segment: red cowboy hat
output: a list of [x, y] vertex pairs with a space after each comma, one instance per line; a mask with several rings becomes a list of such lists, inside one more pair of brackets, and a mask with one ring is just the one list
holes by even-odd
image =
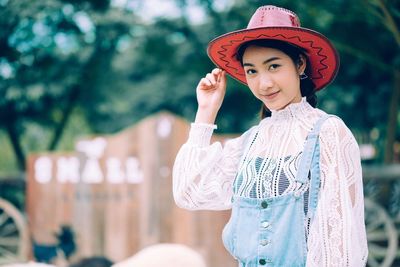
[[315, 84], [316, 90], [320, 90], [333, 81], [337, 73], [339, 66], [339, 57], [337, 52], [329, 40], [321, 34], [315, 31], [305, 28], [300, 27], [300, 21], [296, 14], [289, 10], [274, 6], [268, 5], [259, 7], [253, 15], [246, 29], [234, 31], [220, 36], [214, 39], [209, 43], [207, 51], [209, 57], [219, 68], [223, 69], [234, 78], [247, 85], [245, 74], [242, 65], [236, 58], [236, 54], [238, 49], [243, 43], [257, 39], [271, 39], [284, 41], [305, 50], [311, 66], [310, 70], [307, 74]]

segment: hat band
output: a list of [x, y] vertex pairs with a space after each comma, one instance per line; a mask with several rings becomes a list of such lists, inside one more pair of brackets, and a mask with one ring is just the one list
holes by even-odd
[[231, 47], [236, 43], [240, 43], [242, 44], [246, 42], [245, 39], [251, 39], [249, 40], [260, 39], [270, 39], [281, 40], [289, 43], [290, 44], [295, 45], [299, 42], [309, 47], [314, 50], [316, 55], [318, 55], [320, 59], [319, 62], [321, 65], [317, 70], [310, 78], [314, 80], [323, 78], [324, 74], [323, 76], [322, 72], [329, 67], [324, 62], [327, 58], [327, 56], [321, 53], [323, 51], [322, 47], [315, 46], [314, 42], [311, 40], [303, 40], [298, 36], [287, 37], [281, 34], [272, 35], [260, 34], [261, 35], [252, 36], [248, 35], [241, 38], [243, 39], [229, 40], [227, 44], [221, 45], [217, 52], [220, 56], [221, 61], [225, 62], [225, 66], [229, 68], [234, 70], [236, 74], [240, 76], [245, 77], [243, 71], [234, 66], [232, 66], [232, 58], [235, 59], [236, 61], [236, 51], [230, 59], [228, 53], [229, 47]]

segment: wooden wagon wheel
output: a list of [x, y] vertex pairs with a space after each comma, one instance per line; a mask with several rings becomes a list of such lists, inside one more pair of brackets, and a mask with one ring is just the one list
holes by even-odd
[[392, 220], [387, 213], [384, 208], [383, 208], [371, 199], [365, 198], [365, 216], [367, 235], [369, 252], [368, 259], [368, 266], [375, 267], [390, 267], [396, 256], [398, 241], [397, 231]]
[[29, 243], [29, 239], [27, 227], [24, 219], [22, 215], [12, 204], [5, 200], [0, 198], [0, 264], [10, 263], [23, 260], [26, 260], [28, 252]]

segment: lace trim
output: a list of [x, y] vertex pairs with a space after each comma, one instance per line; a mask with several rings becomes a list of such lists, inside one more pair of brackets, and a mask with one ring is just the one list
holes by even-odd
[[214, 130], [218, 127], [215, 125], [203, 123], [191, 123], [191, 128], [189, 133], [189, 137], [187, 143], [191, 145], [200, 147], [204, 147], [210, 144], [210, 141]]

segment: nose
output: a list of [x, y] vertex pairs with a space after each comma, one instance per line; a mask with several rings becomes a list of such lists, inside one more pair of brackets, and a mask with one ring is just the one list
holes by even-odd
[[273, 87], [273, 85], [274, 83], [272, 78], [271, 75], [270, 75], [266, 73], [262, 73], [260, 76], [259, 83], [259, 87], [261, 90], [266, 91]]

